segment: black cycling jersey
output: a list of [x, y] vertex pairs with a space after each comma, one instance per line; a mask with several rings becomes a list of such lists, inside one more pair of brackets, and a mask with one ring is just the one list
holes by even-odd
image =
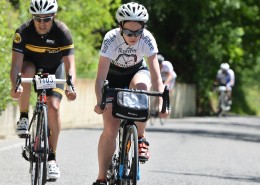
[[13, 48], [12, 46], [13, 51], [19, 52], [24, 54], [24, 60], [33, 62], [37, 68], [51, 69], [58, 67], [62, 61], [62, 57], [74, 54], [74, 47], [71, 34], [67, 26], [62, 22], [54, 19], [51, 30], [47, 34], [43, 35], [39, 35], [36, 31], [33, 21], [33, 19], [21, 25], [16, 31], [13, 42]]

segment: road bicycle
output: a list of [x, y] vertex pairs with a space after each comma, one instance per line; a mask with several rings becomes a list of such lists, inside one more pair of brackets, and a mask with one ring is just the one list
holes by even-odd
[[36, 105], [34, 109], [32, 119], [31, 117], [30, 123], [28, 129], [28, 134], [23, 135], [19, 137], [25, 138], [25, 145], [22, 149], [22, 155], [26, 160], [30, 162], [30, 167], [29, 172], [31, 175], [31, 185], [44, 185], [48, 181], [54, 181], [47, 178], [47, 169], [46, 165], [49, 152], [50, 154], [49, 140], [50, 132], [48, 126], [48, 108], [46, 102], [47, 97], [46, 92], [47, 89], [55, 88], [57, 84], [63, 84], [67, 83], [67, 89], [70, 91], [75, 91], [71, 81], [73, 76], [68, 75], [67, 79], [56, 79], [55, 75], [51, 75], [47, 73], [42, 73], [42, 70], [39, 71], [34, 78], [22, 78], [20, 73], [18, 74], [16, 82], [16, 86], [15, 91], [17, 91], [21, 83], [33, 83], [35, 91], [37, 94], [37, 98]]
[[228, 95], [227, 94], [227, 90], [226, 86], [219, 86], [218, 89], [219, 94], [218, 99], [218, 115], [219, 117], [224, 116], [226, 116], [231, 108], [229, 101]]
[[[169, 107], [169, 90], [167, 86], [165, 88], [163, 93], [151, 91], [147, 91], [132, 89], [113, 88], [109, 88], [109, 84], [106, 80], [102, 89], [102, 99], [100, 107], [103, 111], [107, 103], [112, 103], [113, 105], [112, 112], [113, 116], [120, 119], [120, 126], [117, 139], [117, 145], [111, 163], [107, 172], [107, 180], [109, 185], [136, 185], [140, 177], [139, 162], [143, 163], [146, 161], [139, 159], [138, 151], [138, 136], [137, 127], [134, 121], [138, 121], [145, 122], [149, 117], [149, 101], [148, 96], [157, 96], [163, 98], [163, 104], [161, 112], [164, 113]], [[117, 105], [121, 103], [124, 105], [118, 109]], [[142, 112], [138, 112], [141, 108]], [[148, 114], [143, 114], [144, 111]]]

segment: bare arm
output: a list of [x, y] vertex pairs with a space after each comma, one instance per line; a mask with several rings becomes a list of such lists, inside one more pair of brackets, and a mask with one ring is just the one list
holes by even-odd
[[[72, 76], [72, 82], [73, 86], [75, 85], [76, 81], [76, 71], [74, 55], [67, 55], [69, 56], [64, 56], [63, 58], [65, 69], [66, 77], [68, 74]], [[70, 100], [75, 100], [77, 95], [76, 92], [70, 92], [67, 90], [65, 90], [65, 93], [69, 101]]]
[[106, 79], [108, 72], [110, 64], [110, 59], [102, 56], [100, 56], [98, 67], [97, 75], [96, 77], [95, 88], [97, 103], [100, 104], [101, 100], [101, 90], [103, 86], [103, 84]]
[[20, 92], [15, 92], [16, 80], [18, 72], [19, 73], [21, 73], [22, 69], [23, 60], [24, 56], [24, 54], [18, 52], [12, 51], [12, 58], [10, 74], [11, 86], [12, 84], [11, 90], [11, 94], [12, 98], [16, 99], [20, 97], [22, 92], [22, 85], [20, 88]]
[[168, 72], [167, 74], [167, 78], [164, 82], [164, 84], [170, 86], [171, 82], [172, 81], [174, 77], [173, 78], [173, 73], [172, 72]]
[[110, 59], [106, 57], [100, 56], [99, 61], [97, 74], [96, 79], [95, 85], [95, 89], [97, 104], [94, 109], [96, 113], [101, 114], [103, 112], [100, 108], [100, 105], [102, 96], [101, 92], [103, 85], [103, 84], [106, 79], [108, 72], [110, 64]]
[[149, 69], [151, 74], [151, 78], [153, 90], [163, 92], [164, 88], [164, 86], [162, 82], [161, 74], [160, 73], [160, 69], [157, 57], [157, 54], [155, 54], [147, 58], [148, 60]]
[[[150, 69], [152, 84], [153, 90], [157, 91], [162, 92], [164, 91], [164, 87], [161, 76], [160, 69], [157, 57], [157, 54], [155, 54], [147, 58], [148, 59], [149, 71]], [[169, 115], [169, 111], [167, 109], [165, 113], [161, 113], [160, 111], [159, 115], [160, 117], [164, 117], [164, 118], [168, 116]], [[162, 99], [160, 96], [159, 101], [159, 110], [161, 110], [162, 106]]]
[[70, 74], [71, 76], [72, 74], [72, 81], [73, 85], [75, 84], [76, 80], [76, 71], [75, 62], [74, 55], [67, 55], [69, 56], [64, 56], [63, 58], [65, 69], [66, 75]]

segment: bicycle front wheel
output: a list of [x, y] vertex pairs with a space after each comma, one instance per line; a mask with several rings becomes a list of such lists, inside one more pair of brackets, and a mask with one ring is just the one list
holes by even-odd
[[47, 108], [44, 104], [42, 107], [42, 110], [39, 114], [37, 120], [37, 132], [35, 142], [35, 148], [36, 156], [35, 174], [35, 184], [41, 185], [46, 183], [47, 177], [47, 169], [46, 162], [47, 164], [48, 145], [48, 133], [47, 135], [48, 125]]
[[139, 167], [138, 150], [138, 138], [137, 129], [135, 125], [130, 125], [125, 129], [127, 129], [127, 133], [124, 140], [122, 147], [122, 153], [119, 171], [120, 177], [120, 185], [136, 185], [137, 183], [138, 176], [139, 170], [138, 172]]

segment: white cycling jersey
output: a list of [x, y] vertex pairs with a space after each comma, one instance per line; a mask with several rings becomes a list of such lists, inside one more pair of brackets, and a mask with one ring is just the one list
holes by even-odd
[[126, 43], [123, 37], [120, 32], [120, 28], [116, 28], [112, 30], [111, 30], [105, 35], [100, 52], [100, 55], [111, 59], [111, 63], [118, 67], [119, 68], [128, 68], [134, 66], [139, 63], [143, 61], [144, 56], [148, 57], [156, 53], [158, 53], [158, 50], [156, 42], [153, 36], [148, 30], [144, 29], [144, 31], [139, 40], [135, 45], [131, 46]]
[[171, 63], [172, 62], [167, 61], [163, 61], [162, 64], [161, 70], [161, 74], [163, 82], [167, 79], [167, 76], [169, 72], [172, 73], [173, 77], [173, 79], [171, 81], [170, 88], [169, 86], [170, 89], [173, 88], [177, 77], [177, 75], [173, 69], [173, 67]]
[[228, 69], [227, 73], [224, 73], [223, 70], [219, 69], [221, 70], [218, 70], [217, 77], [217, 79], [220, 84], [220, 85], [224, 85], [228, 87], [230, 90], [232, 86], [233, 87], [235, 83], [235, 75], [233, 70], [232, 69]]

